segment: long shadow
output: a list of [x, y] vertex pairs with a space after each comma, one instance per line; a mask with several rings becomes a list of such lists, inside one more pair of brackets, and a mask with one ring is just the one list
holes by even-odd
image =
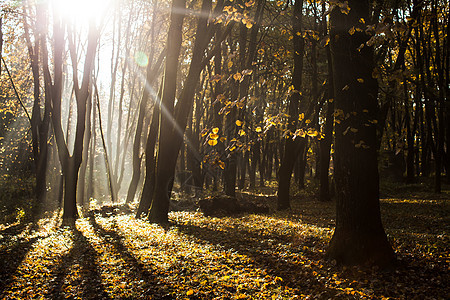
[[5, 236], [12, 235], [16, 235], [18, 234], [27, 227], [28, 224], [26, 223], [17, 223], [19, 224], [12, 225], [2, 230], [0, 230], [0, 235]]
[[35, 237], [31, 239], [23, 239], [14, 241], [14, 245], [3, 250], [0, 250], [0, 298], [5, 297], [4, 292], [5, 288], [10, 284], [13, 276], [32, 246], [34, 242], [40, 239], [40, 237]]
[[[255, 267], [265, 270], [269, 274], [282, 278], [283, 284], [294, 289], [299, 293], [305, 293], [305, 291], [316, 292], [320, 289], [323, 297], [332, 297], [336, 294], [336, 290], [328, 288], [322, 281], [321, 283], [313, 271], [320, 271], [313, 266], [308, 267], [290, 262], [286, 259], [267, 253], [278, 253], [276, 248], [278, 244], [285, 244], [293, 242], [292, 237], [275, 235], [269, 236], [263, 236], [244, 230], [236, 228], [232, 228], [228, 231], [218, 231], [189, 224], [189, 225], [175, 223], [174, 225], [183, 233], [187, 234], [208, 243], [219, 245], [227, 249], [232, 249], [251, 258], [254, 262]], [[291, 253], [296, 253], [312, 260], [319, 260], [320, 258], [309, 247], [313, 246], [316, 241], [315, 239], [306, 237], [304, 241], [297, 248], [293, 247], [290, 250]], [[307, 244], [308, 249], [302, 247]]]
[[0, 298], [2, 298], [5, 289], [11, 282], [11, 280], [17, 269], [23, 261], [33, 244], [44, 237], [34, 237], [29, 239], [25, 238], [17, 238], [17, 236], [24, 232], [27, 236], [38, 229], [38, 218], [33, 222], [23, 222], [8, 227], [0, 231]]
[[147, 265], [137, 259], [131, 251], [124, 245], [123, 241], [124, 237], [112, 230], [107, 230], [102, 227], [96, 222], [95, 218], [92, 214], [89, 218], [89, 223], [93, 226], [95, 233], [105, 241], [112, 245], [116, 251], [120, 254], [123, 259], [130, 268], [129, 269], [137, 279], [138, 278], [144, 281], [144, 286], [140, 289], [142, 290], [140, 296], [145, 298], [150, 297], [153, 299], [175, 299], [175, 297], [170, 294], [170, 291], [159, 286], [157, 275], [158, 273], [158, 267], [151, 265]]
[[101, 276], [99, 272], [99, 268], [96, 262], [98, 256], [96, 251], [84, 235], [75, 228], [72, 228], [73, 232], [73, 246], [69, 252], [63, 257], [61, 259], [58, 265], [53, 269], [54, 279], [52, 283], [52, 287], [49, 292], [48, 297], [54, 299], [64, 299], [66, 296], [63, 290], [64, 280], [70, 269], [74, 264], [79, 263], [81, 268], [81, 279], [77, 279], [76, 282], [71, 283], [72, 286], [77, 287], [81, 286], [83, 299], [111, 299], [105, 290], [101, 280]]
[[22, 222], [24, 223], [20, 223], [12, 225], [0, 231], [0, 244], [4, 244], [7, 243], [12, 240], [16, 236], [20, 234], [26, 230], [27, 233], [30, 233], [38, 229], [38, 225], [37, 222]]
[[390, 202], [381, 202], [382, 216], [385, 221], [386, 227], [390, 229], [403, 229], [413, 233], [435, 234], [439, 234], [450, 229], [450, 204], [443, 202], [439, 203], [421, 202], [414, 203]]

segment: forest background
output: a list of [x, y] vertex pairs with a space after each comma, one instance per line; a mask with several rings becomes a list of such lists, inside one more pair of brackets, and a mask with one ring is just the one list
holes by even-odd
[[[56, 211], [57, 220], [85, 235], [81, 226], [92, 213], [121, 212], [137, 217], [121, 221], [125, 224], [143, 218], [158, 225], [182, 224], [193, 216], [179, 215], [175, 211], [188, 211], [209, 226], [214, 223], [208, 217], [255, 214], [292, 218], [300, 210], [322, 208], [335, 230], [326, 237], [320, 249], [333, 264], [390, 267], [398, 264], [399, 247], [384, 231], [380, 209], [380, 184], [382, 196], [402, 199], [413, 218], [423, 215], [419, 228], [436, 216], [435, 236], [423, 244], [438, 261], [445, 260], [438, 273], [448, 279], [448, 255], [449, 147], [450, 133], [449, 110], [449, 7], [445, 0], [389, 1], [275, 1], [267, 0], [139, 1], [135, 0], [85, 1], [3, 1], [0, 5], [0, 67], [1, 221], [5, 237], [12, 224], [38, 223]], [[444, 295], [442, 280], [434, 278], [438, 295]], [[188, 297], [198, 291], [187, 287]]]

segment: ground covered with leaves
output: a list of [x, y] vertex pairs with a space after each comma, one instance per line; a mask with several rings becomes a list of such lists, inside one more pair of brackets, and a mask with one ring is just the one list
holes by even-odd
[[[320, 203], [313, 197], [295, 197], [292, 211], [263, 214], [243, 214], [230, 217], [206, 217], [199, 211], [179, 211], [170, 213], [171, 224], [166, 229], [134, 218], [132, 214], [116, 213], [105, 210], [96, 210], [77, 220], [75, 228], [61, 228], [58, 214], [41, 219], [38, 223], [19, 223], [11, 225], [2, 225], [0, 233], [0, 299], [63, 299], [268, 299], [445, 299], [450, 295], [449, 282], [449, 250], [450, 202], [448, 192], [438, 197], [395, 197], [382, 200], [382, 213], [386, 230], [399, 259], [399, 266], [390, 270], [380, 270], [376, 268], [342, 267], [324, 259], [325, 250], [333, 232], [335, 212], [334, 203]], [[265, 197], [269, 203], [276, 197]]]

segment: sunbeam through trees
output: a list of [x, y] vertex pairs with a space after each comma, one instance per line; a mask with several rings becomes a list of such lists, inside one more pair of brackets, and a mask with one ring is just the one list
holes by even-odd
[[0, 297], [7, 299], [37, 298], [220, 299], [443, 299], [448, 297], [449, 266], [450, 156], [450, 88], [449, 5], [444, 0], [103, 0], [0, 0]]

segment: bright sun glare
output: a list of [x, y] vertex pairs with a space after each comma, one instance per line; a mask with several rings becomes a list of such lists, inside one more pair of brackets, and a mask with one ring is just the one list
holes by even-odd
[[71, 19], [77, 22], [86, 22], [93, 19], [98, 21], [110, 8], [113, 0], [53, 0], [53, 3], [57, 12], [63, 16]]

